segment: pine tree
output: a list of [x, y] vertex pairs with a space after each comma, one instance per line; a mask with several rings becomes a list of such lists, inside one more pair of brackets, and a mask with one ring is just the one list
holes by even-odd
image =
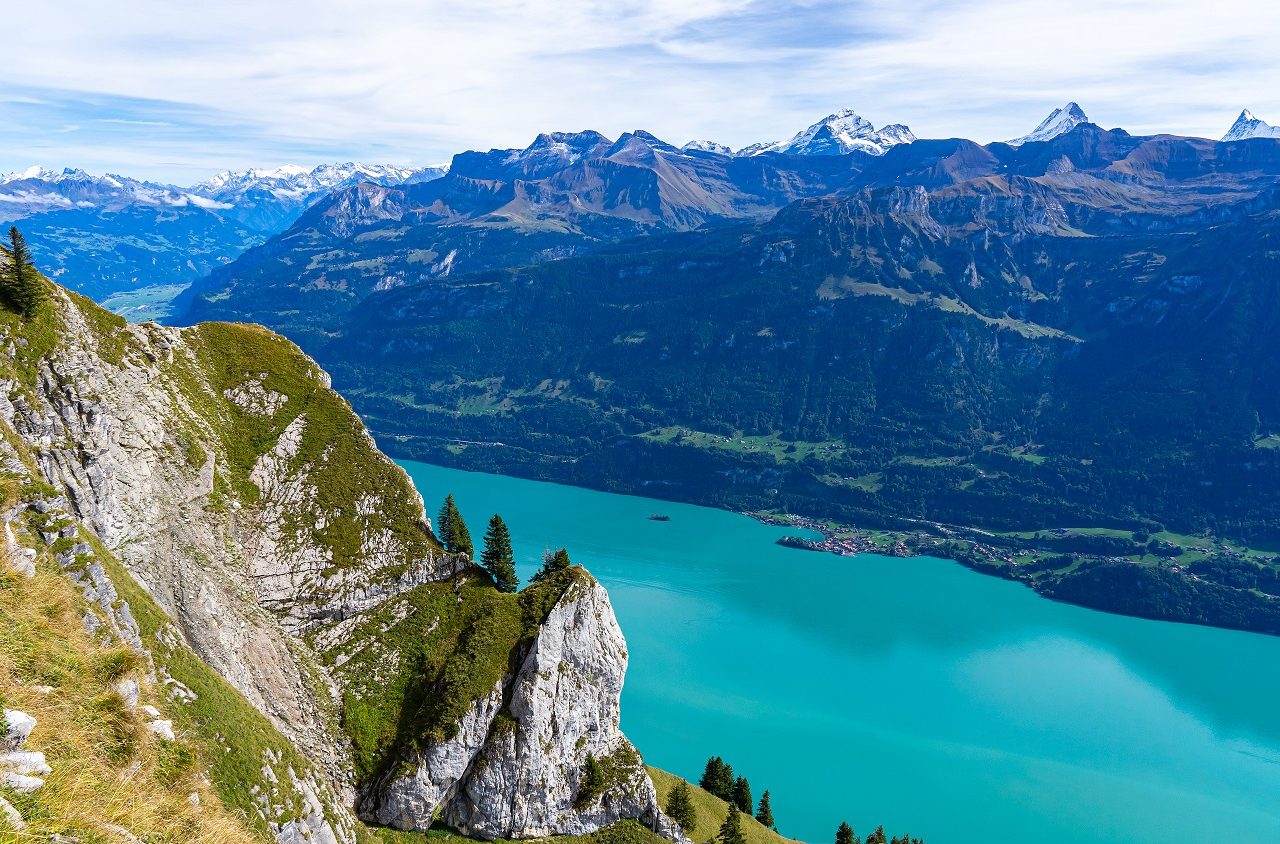
[[866, 839], [866, 844], [888, 844], [888, 840], [882, 824]]
[[763, 793], [760, 799], [755, 816], [757, 821], [767, 828], [776, 830], [776, 825], [771, 808], [770, 792], [767, 788]]
[[30, 316], [47, 297], [48, 293], [33, 264], [31, 254], [22, 235], [16, 227], [11, 227], [9, 233], [10, 243], [1, 291], [12, 306], [25, 316]]
[[847, 822], [842, 822], [836, 834], [835, 840], [835, 844], [860, 844], [858, 837], [854, 834], [853, 830]]
[[725, 764], [722, 758], [718, 756], [714, 756], [709, 758], [704, 768], [704, 772], [698, 785], [704, 790], [715, 795], [721, 778], [721, 773]]
[[668, 795], [665, 811], [688, 835], [692, 835], [697, 822], [696, 808], [693, 804], [688, 783], [681, 779]]
[[733, 804], [733, 794], [736, 781], [732, 766], [726, 762], [720, 770], [718, 779], [715, 784], [715, 795], [726, 802]]
[[455, 552], [464, 554], [470, 558], [474, 558], [474, 545], [468, 528], [459, 511], [456, 515], [454, 526]]
[[453, 535], [454, 514], [458, 512], [452, 495], [450, 492], [443, 503], [437, 518], [435, 526], [438, 538], [447, 550], [451, 550]]
[[436, 526], [439, 538], [447, 550], [453, 553], [462, 553], [470, 557], [474, 557], [474, 548], [470, 534], [451, 493], [446, 498], [438, 517]]
[[746, 844], [746, 840], [741, 828], [740, 814], [736, 806], [731, 804], [725, 819], [715, 840], [721, 844]]
[[515, 569], [514, 559], [509, 532], [500, 515], [496, 514], [491, 518], [484, 540], [485, 546], [481, 558], [482, 564], [493, 578], [499, 591], [512, 593], [517, 591], [519, 584]]
[[751, 813], [753, 804], [749, 783], [745, 777], [739, 776], [734, 784], [732, 795], [732, 803], [737, 807], [739, 811], [749, 814]]
[[546, 551], [543, 556], [542, 567], [532, 578], [532, 582], [538, 582], [555, 573], [570, 568], [571, 562], [566, 549], [562, 548], [554, 552]]

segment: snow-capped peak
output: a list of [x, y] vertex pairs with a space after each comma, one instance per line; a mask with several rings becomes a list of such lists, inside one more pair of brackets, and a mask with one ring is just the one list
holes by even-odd
[[1270, 125], [1253, 115], [1249, 110], [1245, 108], [1235, 122], [1221, 140], [1225, 142], [1230, 141], [1236, 141], [1251, 138], [1280, 138], [1280, 127]]
[[1057, 108], [1030, 133], [1021, 137], [1005, 142], [1012, 146], [1018, 146], [1031, 142], [1046, 141], [1070, 131], [1080, 124], [1089, 122], [1087, 116], [1078, 104], [1073, 101], [1068, 103], [1061, 108]]
[[48, 169], [38, 165], [34, 165], [23, 170], [0, 175], [0, 184], [6, 184], [18, 181], [36, 181], [56, 184], [67, 180], [89, 180], [94, 179], [83, 170], [76, 168], [66, 168], [60, 171]]
[[852, 110], [846, 108], [828, 116], [785, 141], [750, 145], [736, 153], [740, 156], [752, 156], [772, 152], [796, 155], [841, 155], [859, 151], [880, 156], [894, 145], [914, 141], [915, 137], [907, 126], [894, 123], [876, 131], [872, 123]]
[[695, 151], [716, 153], [724, 155], [733, 155], [732, 149], [726, 145], [706, 140], [691, 140], [680, 148], [685, 151]]

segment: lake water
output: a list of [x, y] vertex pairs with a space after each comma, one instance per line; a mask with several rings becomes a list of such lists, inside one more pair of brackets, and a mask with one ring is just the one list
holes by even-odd
[[[1121, 617], [1051, 602], [1020, 585], [973, 573], [952, 562], [928, 558], [843, 557], [778, 547], [773, 540], [787, 532], [725, 511], [404, 462], [433, 513], [447, 492], [454, 493], [478, 546], [491, 513], [500, 512], [511, 528], [522, 581], [532, 574], [544, 549], [564, 546], [608, 588], [632, 657], [622, 701], [622, 726], [649, 763], [696, 781], [709, 754], [721, 755], [750, 780], [755, 795], [769, 787], [781, 832], [817, 844], [829, 842], [843, 819], [863, 835], [882, 822], [891, 833], [909, 832], [931, 843], [1166, 844], [1177, 841], [1280, 842], [1280, 638]], [[654, 512], [670, 514], [669, 523], [648, 520]]]

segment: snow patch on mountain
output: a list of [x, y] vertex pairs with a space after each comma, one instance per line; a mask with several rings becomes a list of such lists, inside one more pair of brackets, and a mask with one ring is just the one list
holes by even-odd
[[684, 151], [691, 151], [715, 153], [725, 155], [732, 155], [733, 151], [729, 146], [715, 142], [706, 140], [692, 140], [680, 147]]
[[1079, 105], [1073, 101], [1068, 103], [1062, 107], [1056, 109], [1031, 132], [1026, 135], [1007, 141], [1010, 146], [1020, 146], [1027, 143], [1046, 141], [1070, 131], [1080, 124], [1089, 122], [1088, 118]]
[[1280, 126], [1273, 126], [1258, 118], [1245, 108], [1235, 122], [1221, 140], [1225, 142], [1242, 140], [1250, 138], [1280, 138]]
[[916, 137], [906, 125], [890, 124], [878, 130], [867, 120], [851, 109], [842, 109], [784, 141], [754, 144], [737, 151], [737, 156], [752, 156], [768, 153], [778, 153], [796, 155], [843, 155], [858, 151], [875, 155], [882, 155], [893, 146], [914, 141]]
[[371, 165], [357, 162], [322, 164], [310, 170], [299, 165], [289, 164], [274, 168], [253, 168], [242, 171], [226, 170], [192, 186], [191, 191], [202, 196], [223, 200], [233, 200], [250, 193], [265, 193], [284, 200], [303, 200], [331, 190], [364, 182], [370, 182], [385, 186], [400, 184], [410, 181], [423, 181], [444, 175], [445, 167], [409, 168], [386, 165]]

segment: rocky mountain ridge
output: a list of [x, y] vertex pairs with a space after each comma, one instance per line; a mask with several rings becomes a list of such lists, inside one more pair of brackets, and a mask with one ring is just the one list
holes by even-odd
[[[405, 473], [380, 453], [346, 403], [328, 388], [328, 377], [286, 340], [251, 326], [207, 325], [184, 329], [126, 325], [85, 300], [51, 286], [52, 301], [30, 320], [0, 312], [0, 474], [16, 491], [16, 505], [2, 514], [18, 560], [44, 556], [82, 586], [90, 607], [84, 626], [93, 635], [129, 648], [145, 660], [136, 682], [167, 691], [178, 724], [242, 765], [233, 777], [217, 752], [208, 775], [227, 804], [255, 806], [256, 822], [281, 842], [354, 842], [361, 834], [356, 807], [446, 805], [449, 818], [480, 837], [526, 837], [595, 829], [629, 817], [680, 840], [658, 809], [652, 784], [618, 727], [618, 699], [626, 649], [603, 590], [582, 570], [504, 598], [466, 558], [442, 552]], [[512, 625], [491, 631], [488, 671], [463, 672], [485, 688], [450, 686], [456, 662], [477, 657], [456, 639], [433, 640], [442, 675], [424, 675], [420, 657], [392, 646], [398, 624], [412, 625], [419, 644], [461, 612], [483, 626], [497, 617], [481, 605], [512, 619]], [[350, 669], [373, 659], [388, 688], [410, 693], [378, 699], [386, 708], [376, 720], [360, 709]], [[599, 794], [583, 795], [579, 781], [587, 752], [635, 757]], [[421, 765], [413, 778], [392, 775], [432, 756], [435, 738], [468, 735], [475, 746], [460, 768]], [[425, 829], [432, 812], [359, 810], [407, 829]], [[450, 707], [407, 731], [408, 710], [425, 700], [447, 700]], [[242, 708], [236, 730], [218, 722], [238, 706]], [[363, 743], [362, 728], [391, 740]], [[399, 616], [406, 602], [423, 610]], [[207, 711], [218, 694], [226, 703]]]

